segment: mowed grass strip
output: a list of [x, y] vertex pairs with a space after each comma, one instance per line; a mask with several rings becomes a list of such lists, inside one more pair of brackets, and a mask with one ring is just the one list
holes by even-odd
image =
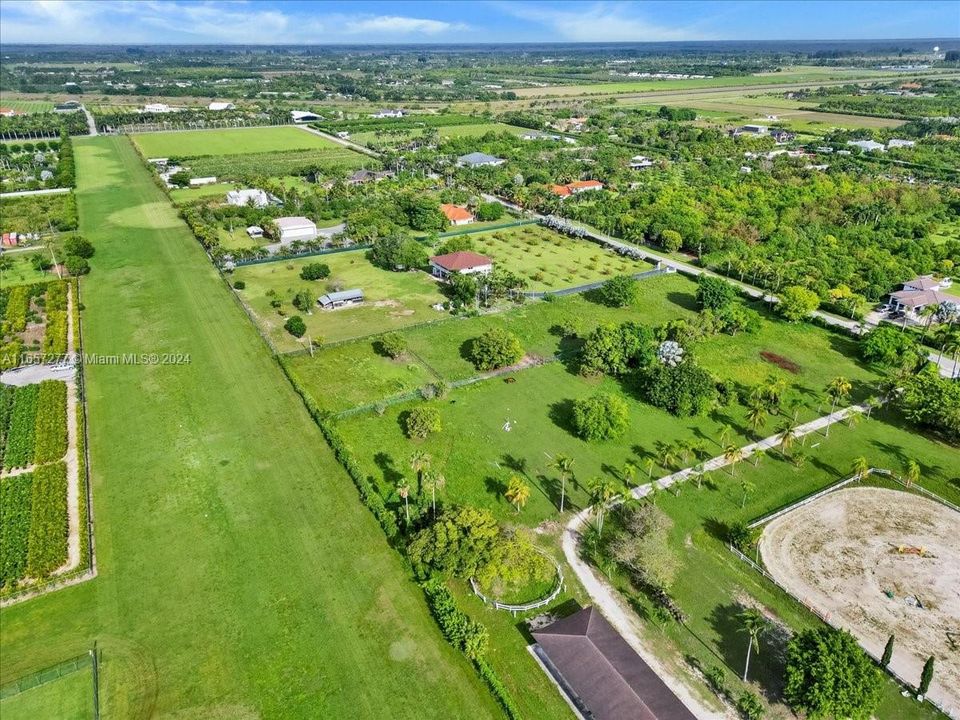
[[411, 582], [291, 388], [185, 226], [180, 222], [125, 137], [77, 140], [79, 191], [84, 234], [98, 246], [93, 272], [83, 289], [85, 350], [92, 353], [189, 352], [189, 364], [90, 366], [88, 374], [91, 463], [97, 519], [98, 579], [3, 610], [3, 683], [87, 650], [96, 638], [103, 650], [101, 697], [107, 717], [193, 716], [198, 717], [499, 718], [494, 701], [461, 655], [443, 641], [417, 588]]
[[88, 663], [82, 668], [61, 677], [4, 698], [0, 702], [0, 715], [6, 720], [36, 720], [42, 718], [55, 718], [59, 720], [91, 720], [95, 717], [93, 687], [93, 672], [92, 665]]
[[200, 130], [148, 133], [133, 135], [134, 142], [147, 157], [188, 157], [212, 155], [228, 155], [322, 148], [340, 148], [337, 144], [308, 131], [292, 126], [242, 128], [223, 130]]

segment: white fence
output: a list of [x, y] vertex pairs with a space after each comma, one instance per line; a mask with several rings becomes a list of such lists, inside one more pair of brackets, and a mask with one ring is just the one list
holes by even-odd
[[503, 603], [487, 597], [478, 588], [474, 578], [470, 577], [470, 584], [473, 591], [485, 604], [489, 604], [496, 609], [500, 609], [510, 611], [515, 617], [518, 612], [525, 612], [543, 607], [553, 602], [564, 588], [564, 578], [561, 567], [555, 563], [557, 578], [556, 584], [550, 593], [543, 598], [529, 603], [518, 605]]

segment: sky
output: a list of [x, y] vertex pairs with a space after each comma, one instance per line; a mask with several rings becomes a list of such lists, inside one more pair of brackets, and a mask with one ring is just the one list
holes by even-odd
[[960, 38], [960, 0], [814, 1], [779, 0], [637, 1], [554, 0], [550, 2], [493, 0], [420, 1], [206, 0], [1, 0], [0, 5], [0, 42], [14, 43], [165, 44], [257, 44], [551, 42], [617, 42], [727, 40], [938, 38]]

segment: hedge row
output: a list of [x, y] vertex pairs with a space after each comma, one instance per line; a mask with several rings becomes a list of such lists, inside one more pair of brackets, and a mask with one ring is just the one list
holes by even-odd
[[5, 452], [7, 436], [13, 405], [15, 393], [15, 387], [8, 385], [0, 385], [0, 468], [3, 468], [3, 460]]
[[27, 473], [0, 481], [0, 589], [4, 589], [24, 576], [26, 572], [31, 512], [31, 497], [32, 475]]
[[28, 385], [16, 388], [6, 438], [6, 446], [4, 454], [4, 469], [26, 467], [32, 462], [34, 455], [35, 434], [39, 385]]
[[25, 285], [11, 287], [7, 299], [4, 316], [4, 325], [9, 329], [5, 332], [23, 332], [26, 327], [27, 315], [31, 297], [29, 286]]
[[63, 565], [67, 558], [68, 517], [67, 502], [67, 482], [66, 465], [62, 462], [37, 467], [33, 474], [31, 501], [31, 514], [28, 547], [27, 572], [34, 577], [42, 577]]
[[45, 301], [47, 310], [58, 310], [65, 311], [67, 308], [67, 298], [68, 284], [63, 281], [53, 281], [47, 286], [46, 297]]
[[319, 427], [336, 458], [354, 482], [363, 503], [376, 517], [388, 539], [393, 540], [399, 533], [398, 521], [395, 513], [386, 506], [382, 498], [363, 471], [332, 422], [318, 406], [308, 392], [304, 389], [296, 376], [290, 370], [284, 358], [278, 358], [281, 366], [296, 391], [301, 397], [310, 414]]
[[67, 350], [67, 315], [65, 310], [48, 310], [46, 320], [45, 334], [43, 339], [42, 352], [46, 355], [53, 355], [57, 356], [64, 355]]
[[75, 187], [75, 162], [71, 138], [65, 130], [61, 135], [58, 157], [58, 164], [55, 173], [55, 179], [58, 187]]
[[14, 338], [8, 342], [0, 345], [0, 370], [4, 371], [18, 367], [20, 364], [23, 347], [22, 341], [18, 338]]
[[448, 641], [467, 656], [511, 720], [520, 720], [521, 716], [515, 702], [504, 684], [485, 658], [489, 636], [487, 628], [481, 623], [473, 620], [457, 606], [454, 597], [441, 578], [434, 578], [422, 584], [430, 610]]
[[65, 382], [53, 380], [44, 380], [39, 385], [36, 420], [34, 461], [38, 464], [50, 462], [61, 459], [67, 451], [68, 440], [67, 419], [67, 388]]

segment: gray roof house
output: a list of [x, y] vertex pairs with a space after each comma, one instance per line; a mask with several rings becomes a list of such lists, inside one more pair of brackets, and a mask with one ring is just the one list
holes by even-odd
[[361, 289], [352, 289], [343, 291], [329, 293], [319, 297], [316, 303], [324, 309], [333, 309], [353, 304], [358, 304], [363, 302], [364, 296]]
[[471, 167], [498, 166], [507, 162], [503, 159], [479, 152], [474, 152], [458, 157], [457, 164], [463, 166]]
[[536, 641], [532, 649], [539, 662], [552, 677], [582, 717], [594, 720], [696, 720], [694, 715], [597, 610], [589, 607], [531, 633]]

